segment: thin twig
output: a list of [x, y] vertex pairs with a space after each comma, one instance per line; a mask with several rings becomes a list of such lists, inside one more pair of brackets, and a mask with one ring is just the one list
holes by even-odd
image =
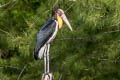
[[6, 34], [8, 34], [10, 33], [1, 29], [0, 30], [0, 31]]
[[72, 7], [74, 4], [70, 5], [65, 11], [66, 13], [71, 7], [72, 9]]
[[115, 59], [115, 63], [117, 63], [120, 58], [120, 56], [119, 56]]
[[4, 65], [6, 66], [0, 66], [1, 67], [12, 68], [18, 70], [22, 70], [20, 68], [13, 66], [8, 66]]
[[16, 3], [15, 0], [11, 1], [14, 2], [15, 2], [12, 6], [8, 7], [3, 13], [2, 12], [0, 16], [2, 16], [9, 10], [15, 6], [19, 0], [16, 0]]
[[60, 76], [58, 80], [61, 80], [62, 78], [62, 74], [60, 74]]
[[86, 38], [77, 37], [79, 38], [65, 38], [55, 39], [58, 40], [82, 40]]
[[19, 80], [26, 67], [25, 65], [24, 67], [21, 71], [17, 79], [18, 80]]
[[1, 5], [0, 4], [0, 8], [6, 7], [8, 5], [13, 1], [9, 1], [8, 3]]
[[52, 9], [55, 8], [55, 7], [59, 0], [56, 0], [55, 4], [52, 6]]
[[111, 25], [111, 27], [118, 26], [120, 23], [119, 21], [118, 23]]
[[117, 59], [112, 59], [102, 58], [92, 57], [87, 59], [93, 60], [104, 61], [106, 61], [115, 62], [115, 63], [119, 60]]
[[103, 34], [113, 33], [118, 32], [120, 32], [120, 30], [115, 30], [113, 31], [103, 32]]
[[93, 57], [89, 58], [89, 59], [101, 61], [107, 61], [109, 59], [104, 58], [100, 58]]
[[[55, 39], [58, 40], [83, 40], [88, 39], [90, 38], [84, 37], [85, 38], [79, 37], [75, 38], [65, 38]], [[101, 36], [103, 34], [107, 34], [111, 33], [120, 32], [120, 30], [113, 30], [115, 31], [110, 31], [101, 33]], [[93, 40], [94, 40], [94, 39], [93, 38]]]
[[4, 30], [0, 29], [0, 31], [12, 37], [13, 39], [13, 36], [8, 32]]

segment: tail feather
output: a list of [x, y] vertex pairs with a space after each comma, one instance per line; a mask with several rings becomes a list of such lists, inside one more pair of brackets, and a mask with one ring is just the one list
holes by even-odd
[[42, 59], [43, 55], [45, 51], [45, 46], [41, 47], [42, 48], [38, 51], [34, 52], [34, 58], [37, 59], [35, 60]]
[[38, 60], [38, 52], [35, 52], [34, 50], [34, 56], [35, 60]]

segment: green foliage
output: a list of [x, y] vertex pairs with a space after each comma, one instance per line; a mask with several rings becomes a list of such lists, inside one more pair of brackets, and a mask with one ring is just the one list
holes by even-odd
[[[67, 25], [63, 25], [63, 27], [58, 33], [55, 39], [51, 45], [50, 52], [50, 64], [51, 70], [54, 75], [54, 79], [57, 80], [61, 74], [63, 75], [62, 80], [120, 80], [120, 51], [119, 49], [120, 45], [120, 35], [119, 37], [120, 31], [120, 12], [119, 8], [120, 2], [119, 0], [0, 0], [0, 80], [16, 80], [20, 76], [20, 80], [37, 80], [41, 78], [43, 71], [43, 60], [39, 61], [35, 61], [33, 57], [33, 51], [35, 42], [36, 34], [40, 28], [51, 15], [52, 9], [54, 7], [59, 7], [63, 9], [69, 20], [72, 26], [74, 31], [70, 32], [66, 26]], [[21, 76], [19, 75], [24, 68], [24, 70]]]

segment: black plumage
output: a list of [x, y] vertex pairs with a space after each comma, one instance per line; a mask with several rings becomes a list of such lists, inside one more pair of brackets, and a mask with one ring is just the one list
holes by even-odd
[[36, 60], [40, 57], [38, 57], [39, 51], [48, 41], [50, 38], [50, 36], [51, 38], [54, 33], [57, 26], [55, 25], [57, 25], [55, 21], [57, 19], [53, 18], [50, 18], [50, 19], [46, 21], [46, 22], [40, 29], [38, 33], [37, 33], [35, 46], [34, 51], [34, 57]]

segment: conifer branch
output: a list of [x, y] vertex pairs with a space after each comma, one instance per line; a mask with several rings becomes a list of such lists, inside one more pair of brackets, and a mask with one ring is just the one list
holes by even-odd
[[19, 0], [13, 0], [9, 3], [8, 1], [9, 5], [11, 3], [15, 3], [13, 4], [4, 11], [3, 10], [3, 14], [2, 12], [0, 16], [3, 16], [7, 11], [11, 9], [16, 5]]
[[0, 29], [0, 32], [2, 32], [12, 37], [13, 39], [13, 36], [8, 32], [4, 30]]
[[0, 8], [1, 8], [5, 7], [11, 3], [11, 1], [8, 2], [8, 3], [1, 5], [0, 4]]

